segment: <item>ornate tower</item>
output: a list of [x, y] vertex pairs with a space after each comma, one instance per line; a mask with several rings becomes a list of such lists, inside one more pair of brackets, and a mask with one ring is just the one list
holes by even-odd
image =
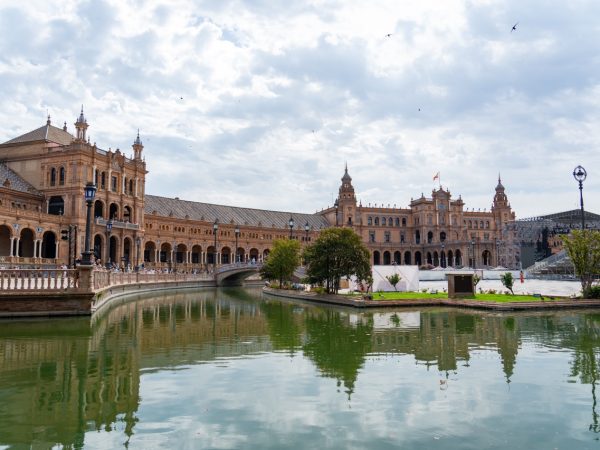
[[338, 199], [336, 201], [337, 212], [336, 219], [336, 226], [353, 226], [356, 208], [356, 201], [355, 192], [352, 183], [352, 179], [348, 173], [348, 169], [346, 164], [344, 176], [341, 179], [342, 183], [339, 189]]
[[132, 147], [134, 151], [134, 160], [141, 160], [142, 157], [143, 145], [140, 139], [139, 133], [139, 129], [138, 128], [137, 136], [132, 146]]
[[506, 195], [504, 186], [502, 185], [500, 175], [498, 177], [498, 183], [495, 189], [495, 194], [492, 206], [492, 211], [496, 224], [497, 230], [502, 230], [502, 226], [507, 223], [515, 220], [515, 214], [512, 212], [510, 204]]
[[74, 125], [75, 125], [76, 131], [76, 140], [83, 142], [87, 141], [86, 140], [86, 131], [88, 127], [87, 121], [84, 115], [83, 108], [83, 104], [82, 106], [80, 115]]

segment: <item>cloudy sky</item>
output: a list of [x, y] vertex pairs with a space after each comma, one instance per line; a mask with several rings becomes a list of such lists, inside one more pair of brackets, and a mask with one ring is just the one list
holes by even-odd
[[432, 195], [434, 173], [441, 172], [441, 184], [464, 199], [468, 208], [490, 208], [499, 171], [518, 218], [579, 208], [579, 193], [571, 172], [580, 163], [589, 173], [583, 189], [586, 208], [600, 214], [600, 1], [529, 0], [311, 1], [184, 1], [22, 1], [0, 0], [0, 142], [45, 124], [47, 110], [58, 127], [66, 120], [70, 131], [83, 103], [92, 140], [101, 148], [120, 148], [128, 154], [139, 127], [149, 172], [147, 193], [221, 204], [312, 213], [333, 203], [346, 162], [361, 203], [407, 207], [412, 197]]

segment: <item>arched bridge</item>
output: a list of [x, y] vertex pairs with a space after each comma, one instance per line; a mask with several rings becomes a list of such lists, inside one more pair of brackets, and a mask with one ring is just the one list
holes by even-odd
[[215, 275], [215, 279], [217, 286], [237, 286], [241, 285], [244, 279], [259, 272], [262, 266], [262, 263], [253, 262], [244, 263], [240, 262], [231, 264], [223, 265], [217, 268]]

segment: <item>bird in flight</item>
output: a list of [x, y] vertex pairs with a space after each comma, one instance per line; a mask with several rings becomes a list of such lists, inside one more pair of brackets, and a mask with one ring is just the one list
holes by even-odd
[[392, 35], [393, 34], [389, 33], [385, 35], [385, 37], [389, 37], [388, 38], [392, 36]]
[[512, 34], [512, 32], [517, 30], [517, 25], [520, 23], [519, 22], [515, 23], [512, 27], [511, 32]]

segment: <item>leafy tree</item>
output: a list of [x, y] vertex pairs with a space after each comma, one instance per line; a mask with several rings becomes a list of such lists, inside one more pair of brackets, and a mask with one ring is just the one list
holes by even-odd
[[505, 287], [514, 295], [513, 289], [514, 281], [513, 276], [511, 272], [507, 272], [502, 275], [501, 275], [500, 279], [504, 287]]
[[481, 281], [481, 277], [479, 275], [475, 274], [473, 276], [473, 283], [475, 290], [477, 286], [477, 284]]
[[391, 285], [393, 286], [395, 291], [397, 291], [397, 284], [400, 282], [401, 278], [399, 274], [398, 273], [394, 273], [394, 274], [386, 276], [386, 278]]
[[273, 242], [273, 247], [261, 269], [261, 275], [268, 280], [278, 280], [280, 288], [285, 280], [290, 280], [295, 270], [300, 265], [300, 243], [296, 240], [278, 239]]
[[575, 268], [575, 273], [581, 280], [583, 297], [587, 297], [591, 291], [593, 281], [600, 273], [600, 231], [592, 230], [573, 230], [570, 235], [561, 237], [567, 252]]
[[340, 278], [355, 276], [359, 282], [369, 282], [371, 276], [370, 255], [368, 250], [364, 245], [360, 237], [350, 228], [330, 228], [322, 231], [313, 244], [305, 248], [303, 255], [307, 265], [307, 278], [310, 283], [324, 285], [328, 293], [338, 293]]

